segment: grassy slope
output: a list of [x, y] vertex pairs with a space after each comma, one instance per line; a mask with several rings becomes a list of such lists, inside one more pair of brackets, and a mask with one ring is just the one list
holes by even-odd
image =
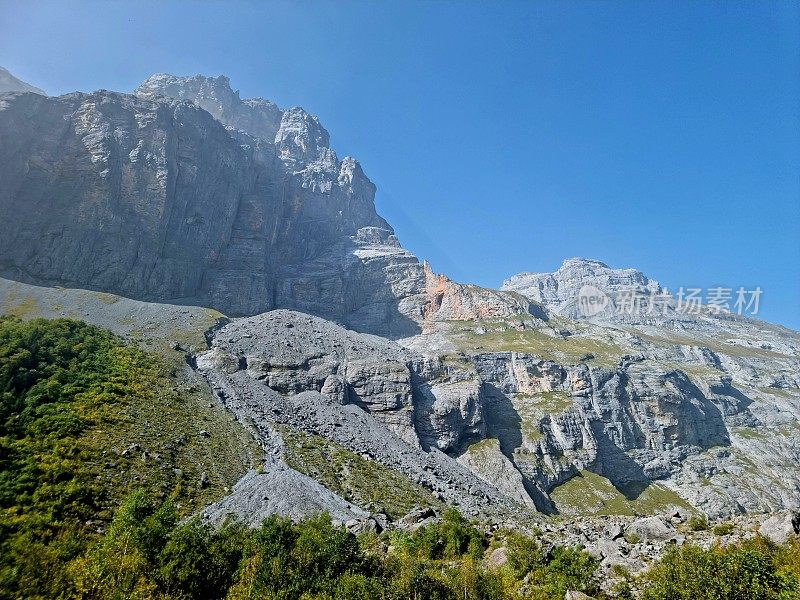
[[315, 479], [331, 490], [359, 506], [371, 507], [375, 510], [383, 509], [393, 520], [404, 516], [415, 506], [441, 507], [441, 503], [434, 498], [431, 493], [421, 486], [413, 483], [400, 474], [373, 461], [367, 460], [343, 447], [318, 436], [283, 429], [282, 434], [287, 445], [286, 462], [293, 468]]
[[663, 513], [674, 507], [691, 509], [690, 505], [674, 492], [659, 484], [651, 484], [641, 491], [634, 494], [629, 490], [618, 490], [606, 477], [587, 471], [582, 471], [574, 477], [553, 489], [550, 495], [560, 513], [567, 515], [583, 514], [602, 515], [631, 515]]

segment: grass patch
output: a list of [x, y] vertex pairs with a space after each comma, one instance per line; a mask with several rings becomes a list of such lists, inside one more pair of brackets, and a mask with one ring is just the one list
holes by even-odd
[[32, 297], [25, 297], [27, 298], [16, 299], [11, 301], [5, 312], [9, 315], [20, 318], [25, 318], [37, 314], [39, 310], [39, 304], [36, 298]]
[[337, 444], [315, 435], [297, 432], [282, 428], [281, 432], [286, 444], [285, 460], [289, 466], [311, 477], [354, 504], [365, 507], [371, 505], [374, 510], [383, 509], [390, 518], [396, 519], [405, 515], [416, 506], [442, 507], [441, 503], [425, 488], [412, 482], [384, 465], [368, 460]]
[[734, 427], [732, 430], [735, 434], [744, 439], [759, 440], [767, 439], [769, 436], [763, 432], [754, 429], [749, 427]]
[[630, 489], [626, 497], [625, 490], [618, 490], [606, 477], [584, 470], [566, 482], [554, 488], [549, 494], [560, 513], [568, 515], [586, 514], [591, 515], [627, 515], [652, 514], [662, 512], [674, 507], [693, 509], [690, 505], [673, 491], [658, 483], [650, 483], [634, 499]]
[[577, 335], [565, 337], [548, 335], [539, 329], [522, 328], [522, 322], [516, 323], [507, 320], [483, 321], [476, 323], [452, 323], [454, 340], [463, 352], [468, 353], [496, 351], [505, 351], [525, 353], [562, 363], [573, 364], [581, 362], [611, 367], [616, 365], [625, 352], [613, 342]]
[[542, 420], [548, 415], [554, 415], [562, 413], [573, 406], [572, 399], [568, 393], [561, 391], [549, 391], [535, 394], [516, 394], [511, 397], [512, 404], [520, 419], [520, 429], [525, 441], [535, 442], [541, 440], [544, 436], [539, 427]]
[[91, 292], [91, 294], [105, 304], [108, 305], [114, 304], [120, 300], [120, 297], [109, 293], [101, 292]]

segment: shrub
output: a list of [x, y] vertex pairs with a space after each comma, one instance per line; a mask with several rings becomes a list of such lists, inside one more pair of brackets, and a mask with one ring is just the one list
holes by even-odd
[[542, 553], [539, 543], [534, 539], [514, 533], [507, 535], [506, 541], [508, 564], [517, 578], [522, 579], [527, 575], [533, 571], [542, 568], [544, 564]]
[[411, 534], [398, 533], [395, 537], [395, 543], [405, 551], [420, 558], [436, 560], [458, 558], [468, 554], [476, 558], [481, 556], [488, 543], [487, 537], [468, 522], [455, 508], [449, 508], [443, 515], [441, 521], [419, 529]]
[[597, 592], [597, 584], [594, 574], [599, 565], [599, 561], [587, 553], [577, 548], [558, 547], [553, 550], [553, 558], [544, 568], [539, 570], [538, 574], [541, 578], [543, 590], [552, 598], [563, 598], [568, 590], [573, 590], [592, 595]]
[[638, 534], [634, 533], [630, 533], [626, 532], [623, 537], [626, 542], [632, 545], [638, 544], [641, 540], [641, 538]]
[[689, 519], [688, 524], [689, 528], [693, 531], [703, 531], [708, 529], [708, 522], [706, 517], [702, 515], [694, 515]]
[[732, 523], [721, 523], [714, 526], [712, 531], [715, 535], [720, 536], [728, 535], [733, 531], [734, 527]]
[[797, 591], [797, 581], [793, 574], [779, 571], [771, 551], [753, 544], [746, 544], [741, 546], [716, 547], [709, 550], [688, 546], [670, 551], [663, 560], [646, 574], [642, 599], [647, 600], [761, 600], [787, 598]]

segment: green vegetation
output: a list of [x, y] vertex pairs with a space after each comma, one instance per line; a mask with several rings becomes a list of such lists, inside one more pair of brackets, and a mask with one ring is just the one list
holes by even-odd
[[[0, 593], [0, 597], [24, 595], [23, 590], [37, 590], [41, 597], [57, 597], [71, 586], [64, 566], [82, 554], [111, 519], [115, 505], [135, 487], [144, 489], [149, 496], [161, 499], [171, 495], [179, 512], [185, 515], [216, 499], [244, 473], [251, 451], [245, 432], [236, 429], [221, 410], [208, 408], [208, 399], [178, 381], [178, 366], [130, 346], [109, 332], [76, 321], [39, 319], [23, 322], [14, 317], [0, 317]], [[199, 434], [201, 426], [215, 433], [208, 440]], [[197, 485], [203, 472], [208, 475], [208, 485]]]
[[754, 439], [767, 439], [768, 435], [761, 431], [759, 431], [749, 427], [734, 427], [733, 430], [734, 433], [742, 438], [751, 440]]
[[282, 433], [287, 447], [285, 458], [289, 466], [313, 478], [348, 500], [361, 506], [370, 506], [374, 510], [383, 509], [389, 517], [396, 519], [406, 515], [414, 506], [442, 507], [441, 503], [425, 488], [408, 480], [400, 474], [376, 462], [368, 460], [333, 442], [317, 436], [284, 429]]
[[712, 531], [715, 535], [720, 536], [728, 535], [733, 531], [734, 527], [732, 523], [727, 522], [725, 523], [721, 523], [714, 526]]
[[620, 489], [616, 488], [607, 478], [592, 472], [584, 470], [551, 491], [550, 495], [558, 510], [564, 514], [623, 515], [652, 514], [666, 511], [676, 507], [692, 509], [687, 503], [675, 493], [662, 485], [652, 483], [639, 490], [633, 485]]
[[549, 335], [540, 329], [528, 328], [521, 322], [507, 320], [487, 321], [476, 323], [453, 322], [451, 325], [455, 340], [463, 352], [470, 354], [480, 351], [511, 351], [531, 354], [545, 359], [568, 364], [576, 364], [580, 362], [611, 367], [616, 365], [625, 352], [618, 346], [612, 342], [580, 335], [567, 336]]
[[506, 428], [520, 429], [525, 441], [535, 442], [544, 438], [539, 426], [541, 421], [549, 414], [560, 414], [573, 406], [572, 397], [565, 391], [550, 391], [533, 394], [527, 394], [521, 393], [512, 395], [510, 399], [515, 412], [519, 417], [519, 423], [516, 427], [510, 420], [505, 424]]
[[690, 530], [695, 531], [704, 531], [708, 529], [708, 522], [707, 518], [703, 515], [698, 514], [690, 517], [688, 521], [688, 526]]
[[[596, 598], [606, 598], [595, 575], [599, 560], [576, 548], [556, 547], [546, 552], [538, 539], [503, 530], [489, 536], [452, 509], [447, 510], [440, 521], [412, 532], [366, 533], [358, 537], [332, 522], [327, 515], [317, 515], [297, 524], [273, 515], [253, 531], [231, 521], [216, 529], [193, 519], [180, 524], [172, 501], [156, 502], [142, 491], [136, 491], [123, 503], [106, 533], [64, 569], [70, 589], [58, 597], [109, 599], [125, 598], [162, 599], [389, 600], [509, 600], [513, 599], [560, 600], [568, 590], [577, 590]], [[800, 568], [800, 540], [779, 548], [759, 538], [740, 544], [706, 550], [689, 546], [670, 550], [663, 561], [636, 579], [619, 569], [614, 576], [626, 578], [617, 588], [625, 598], [636, 587], [644, 600], [779, 600], [797, 597]], [[503, 547], [507, 561], [497, 565], [489, 558]], [[38, 597], [39, 588], [31, 588], [15, 597]]]
[[643, 600], [774, 600], [797, 598], [800, 591], [798, 584], [800, 573], [800, 544], [796, 541], [784, 548], [778, 548], [761, 539], [756, 539], [737, 546], [716, 547], [706, 550], [690, 546], [671, 550], [660, 563], [647, 573], [643, 579]]
[[[327, 515], [314, 516], [298, 524], [275, 516], [266, 519], [259, 528], [251, 531], [231, 522], [216, 530], [195, 520], [178, 525], [172, 503], [155, 503], [142, 492], [136, 492], [123, 504], [107, 533], [81, 558], [70, 565], [77, 596], [102, 599], [125, 598], [227, 599], [234, 600], [256, 598], [290, 600], [509, 600], [513, 598], [562, 599], [567, 589], [596, 593], [599, 585], [593, 575], [598, 562], [583, 551], [571, 548], [555, 548], [546, 559], [537, 541], [510, 532], [492, 540], [453, 509], [446, 511], [440, 521], [410, 533], [367, 534], [357, 537], [332, 523]], [[483, 559], [491, 541], [507, 544], [508, 564], [491, 569]]]

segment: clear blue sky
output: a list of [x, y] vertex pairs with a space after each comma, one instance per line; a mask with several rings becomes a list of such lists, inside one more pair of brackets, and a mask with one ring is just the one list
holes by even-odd
[[796, 2], [420, 2], [196, 2], [0, 2], [0, 65], [52, 94], [101, 88], [131, 90], [152, 72], [227, 74], [244, 97], [264, 96], [283, 106], [301, 105], [321, 117], [340, 156], [355, 155], [378, 186], [377, 209], [394, 225], [404, 245], [455, 279], [494, 287], [515, 272], [553, 270], [568, 256], [594, 257], [616, 266], [635, 266], [668, 286], [762, 286], [762, 317], [800, 329], [800, 4]]

